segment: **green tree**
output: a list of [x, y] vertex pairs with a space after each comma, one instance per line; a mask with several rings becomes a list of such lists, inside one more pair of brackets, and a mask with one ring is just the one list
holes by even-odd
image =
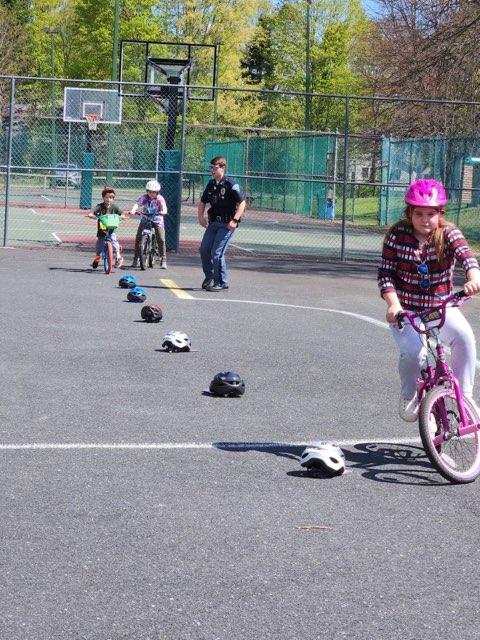
[[0, 5], [0, 22], [2, 26], [0, 33], [0, 75], [20, 75], [23, 73], [28, 73], [29, 65], [28, 39], [26, 29], [21, 23], [15, 12], [4, 5]]
[[[113, 43], [113, 28], [115, 3], [111, 0], [76, 0], [73, 18], [75, 51], [70, 60], [66, 72], [71, 77], [107, 80], [111, 77]], [[153, 11], [158, 3], [148, 0], [120, 0], [120, 39], [136, 38], [141, 39], [155, 39], [160, 33], [158, 19]], [[148, 38], [144, 38], [142, 34], [148, 34]]]
[[[28, 0], [0, 0], [0, 7], [2, 5], [13, 12], [16, 16], [20, 23], [25, 24], [31, 21], [31, 8], [32, 3]], [[4, 27], [4, 23], [2, 21], [2, 27]]]
[[[221, 43], [219, 50], [218, 85], [230, 87], [244, 87], [248, 84], [242, 77], [241, 61], [245, 43], [251, 39], [254, 31], [254, 22], [260, 7], [265, 6], [265, 0], [204, 0], [179, 0], [172, 8], [176, 13], [175, 27], [172, 36], [178, 40], [208, 44]], [[256, 117], [255, 102], [246, 98], [245, 94], [222, 91], [217, 94], [217, 121], [221, 122], [223, 118], [230, 124], [248, 124]], [[192, 118], [202, 122], [211, 121], [214, 116], [212, 104], [199, 102], [189, 104], [189, 112]], [[204, 68], [205, 80], [211, 79], [211, 65], [207, 60]]]
[[[272, 91], [304, 92], [306, 88], [307, 3], [285, 0], [276, 10], [261, 16], [254, 37], [248, 44], [243, 60], [244, 74], [250, 84], [255, 84]], [[310, 6], [311, 22], [310, 43], [311, 65], [310, 70], [312, 91], [320, 93], [350, 94], [356, 92], [361, 85], [352, 64], [352, 54], [353, 44], [364, 26], [366, 19], [359, 0], [348, 0], [342, 3], [335, 0], [314, 0]], [[305, 98], [266, 93], [263, 97], [259, 125], [304, 128]], [[325, 100], [315, 97], [311, 100], [312, 108], [313, 129], [332, 129], [343, 120], [343, 101]]]

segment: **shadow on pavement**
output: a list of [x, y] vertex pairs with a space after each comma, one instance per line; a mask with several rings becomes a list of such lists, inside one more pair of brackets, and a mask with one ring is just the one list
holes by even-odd
[[[347, 472], [357, 468], [366, 480], [396, 484], [421, 485], [429, 486], [450, 485], [431, 466], [421, 446], [387, 443], [366, 443], [358, 444], [351, 448], [341, 448], [345, 455]], [[257, 451], [287, 458], [297, 461], [306, 446], [313, 445], [295, 445], [277, 442], [217, 442], [212, 445], [221, 450], [235, 452]], [[288, 476], [294, 477], [316, 479], [333, 479], [318, 471], [313, 472], [300, 468], [287, 472]]]

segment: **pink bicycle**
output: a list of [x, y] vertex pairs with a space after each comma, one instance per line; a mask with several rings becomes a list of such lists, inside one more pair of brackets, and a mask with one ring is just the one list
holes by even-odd
[[460, 306], [469, 298], [462, 290], [444, 299], [439, 306], [429, 308], [419, 312], [401, 312], [398, 316], [398, 327], [403, 328], [405, 321], [409, 322], [426, 348], [426, 355], [417, 384], [417, 396], [419, 403], [419, 430], [423, 446], [431, 463], [442, 476], [453, 483], [468, 483], [474, 481], [480, 474], [480, 417], [471, 401], [464, 397], [459, 384], [446, 360], [445, 348], [441, 342], [439, 332], [445, 321], [447, 306]]

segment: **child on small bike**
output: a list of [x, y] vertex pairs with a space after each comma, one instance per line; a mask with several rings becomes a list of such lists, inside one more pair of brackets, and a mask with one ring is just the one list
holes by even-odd
[[[448, 199], [444, 186], [440, 182], [430, 179], [420, 179], [410, 185], [404, 197], [406, 205], [403, 218], [390, 228], [384, 239], [381, 263], [378, 270], [378, 284], [381, 294], [387, 305], [386, 318], [399, 351], [398, 367], [401, 384], [399, 412], [401, 418], [409, 422], [417, 421], [418, 405], [416, 394], [416, 384], [426, 349], [413, 328], [408, 324], [400, 331], [396, 322], [398, 313], [404, 310], [417, 311], [434, 306], [452, 293], [452, 282], [455, 263], [459, 261], [465, 272], [467, 278], [462, 290], [469, 296], [480, 292], [480, 268], [474, 254], [460, 230], [453, 224], [445, 220], [445, 209]], [[457, 307], [448, 307], [445, 323], [440, 332], [441, 340], [451, 348], [452, 360], [452, 369], [459, 382], [465, 397], [472, 399], [476, 362], [476, 347], [474, 335], [469, 323]]]
[[[157, 180], [149, 180], [146, 184], [146, 193], [138, 198], [137, 201], [130, 210], [130, 215], [140, 215], [141, 219], [137, 231], [135, 241], [135, 252], [132, 267], [138, 267], [140, 254], [140, 247], [143, 230], [147, 224], [152, 224], [155, 232], [160, 258], [160, 268], [167, 269], [164, 217], [168, 212], [165, 199], [160, 195], [161, 185]], [[137, 214], [138, 208], [141, 211]]]
[[[110, 214], [115, 214], [125, 218], [116, 204], [114, 204], [115, 195], [115, 190], [111, 187], [105, 187], [102, 192], [102, 196], [103, 202], [99, 203], [94, 209], [92, 213], [86, 215], [86, 217], [97, 219], [97, 228], [96, 254], [91, 266], [96, 270], [101, 260], [102, 242], [106, 234], [105, 230], [101, 226], [100, 222], [98, 219], [101, 215]], [[115, 232], [111, 232], [112, 246], [115, 257], [115, 267], [120, 268], [123, 264], [124, 260], [120, 252], [120, 246]]]

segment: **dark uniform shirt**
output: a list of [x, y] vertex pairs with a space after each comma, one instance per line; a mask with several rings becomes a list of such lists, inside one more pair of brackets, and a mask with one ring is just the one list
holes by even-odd
[[209, 181], [201, 197], [201, 201], [206, 204], [210, 204], [208, 215], [209, 221], [219, 221], [227, 224], [234, 216], [238, 205], [244, 200], [244, 196], [241, 191], [239, 185], [231, 178], [224, 175], [222, 179], [217, 183], [214, 178]]

